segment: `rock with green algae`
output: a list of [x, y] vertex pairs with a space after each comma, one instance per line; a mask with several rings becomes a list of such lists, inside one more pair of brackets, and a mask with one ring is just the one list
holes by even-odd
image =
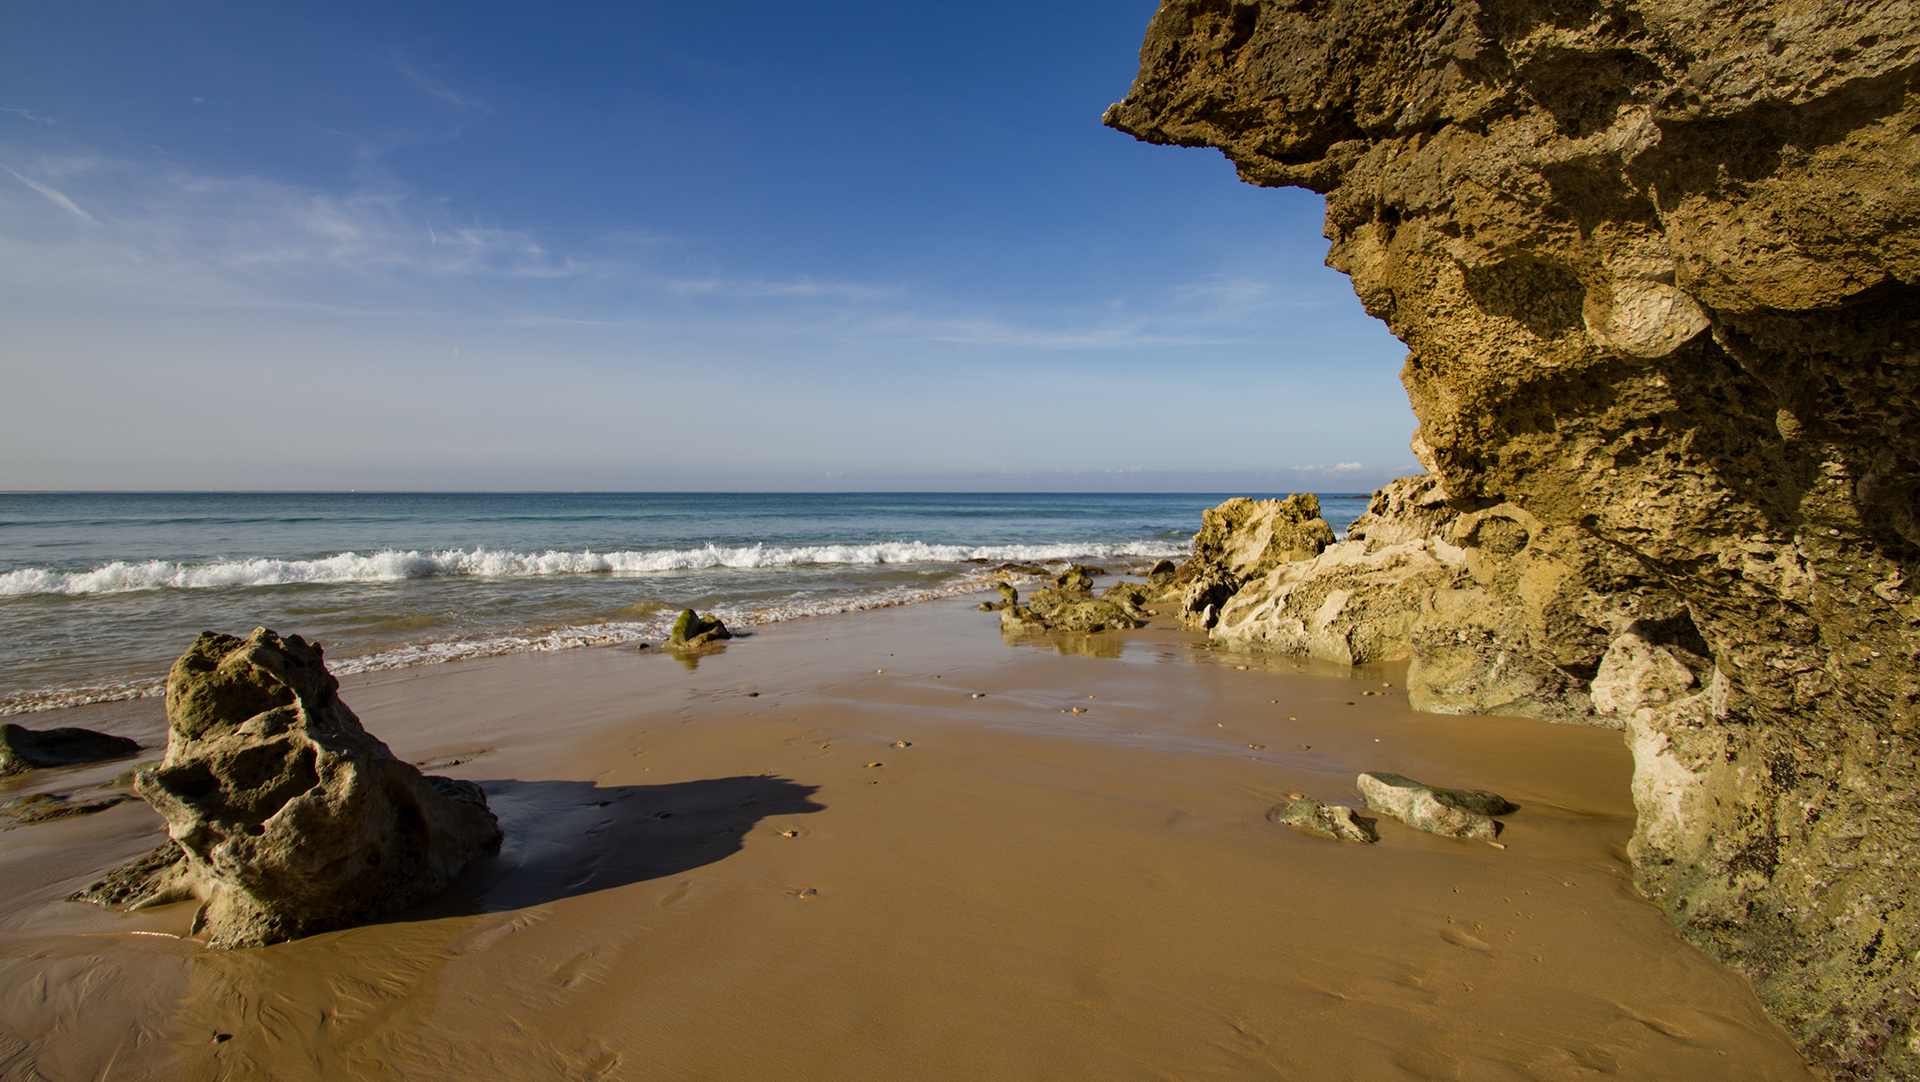
[[717, 617], [702, 618], [693, 609], [685, 609], [678, 617], [672, 626], [666, 645], [668, 649], [691, 649], [730, 639], [732, 635]]
[[1149, 615], [1140, 607], [1141, 589], [1138, 584], [1116, 584], [1097, 597], [1092, 591], [1094, 575], [1102, 570], [1075, 565], [1057, 575], [1052, 586], [1034, 591], [1026, 605], [1010, 603], [1001, 610], [1003, 632], [1016, 633], [1051, 631], [1097, 632], [1112, 629], [1130, 629], [1143, 626]]

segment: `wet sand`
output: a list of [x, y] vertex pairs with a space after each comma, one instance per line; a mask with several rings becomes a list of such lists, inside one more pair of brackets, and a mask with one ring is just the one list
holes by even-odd
[[[1812, 1079], [1742, 979], [1681, 941], [1659, 911], [1633, 893], [1623, 851], [1633, 825], [1627, 752], [1616, 731], [1408, 712], [1394, 670], [1353, 670], [1219, 652], [1172, 628], [1006, 644], [972, 598], [773, 625], [696, 660], [610, 648], [490, 659], [344, 679], [343, 698], [402, 758], [483, 784], [508, 836], [500, 855], [473, 865], [444, 897], [385, 922], [262, 949], [215, 953], [184, 938], [190, 905], [127, 916], [59, 900], [162, 838], [160, 819], [141, 803], [0, 833], [0, 1078], [593, 1078], [663, 1080], [1574, 1079]], [[1500, 792], [1520, 805], [1496, 846], [1424, 835], [1381, 817], [1379, 845], [1340, 844], [1269, 823], [1266, 812], [1295, 792], [1359, 807], [1353, 776], [1366, 769]], [[143, 700], [18, 719], [163, 738], [160, 704]], [[98, 785], [125, 763], [8, 778], [0, 796]]]

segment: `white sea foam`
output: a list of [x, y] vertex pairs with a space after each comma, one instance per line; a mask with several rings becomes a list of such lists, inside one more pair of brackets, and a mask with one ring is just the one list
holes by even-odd
[[[664, 613], [654, 619], [641, 621], [613, 621], [524, 632], [411, 644], [358, 656], [328, 657], [328, 668], [337, 675], [382, 671], [511, 654], [550, 651], [664, 639], [676, 614]], [[736, 629], [800, 618], [888, 607], [957, 596], [982, 589], [998, 577], [983, 570], [938, 587], [894, 587], [851, 595], [751, 606], [721, 606], [707, 611]], [[136, 681], [99, 687], [50, 689], [0, 697], [0, 716], [36, 713], [87, 704], [163, 696], [164, 683]]]
[[118, 561], [80, 572], [30, 567], [0, 574], [0, 596], [104, 594], [145, 590], [382, 582], [457, 576], [508, 578], [584, 574], [638, 573], [725, 568], [751, 569], [820, 565], [952, 564], [973, 560], [1024, 562], [1184, 556], [1186, 545], [1155, 541], [1120, 544], [1071, 544], [962, 546], [905, 541], [852, 545], [794, 546], [706, 546], [693, 549], [642, 551], [524, 553], [504, 550], [384, 551], [365, 555], [349, 552], [312, 560], [246, 559], [194, 564], [155, 560], [138, 563]]

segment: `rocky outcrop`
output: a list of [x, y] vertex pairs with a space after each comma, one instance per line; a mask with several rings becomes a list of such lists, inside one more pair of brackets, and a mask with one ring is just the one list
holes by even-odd
[[501, 833], [477, 784], [421, 774], [366, 731], [337, 695], [338, 683], [326, 670], [319, 645], [258, 628], [245, 639], [207, 632], [172, 666], [167, 683], [168, 751], [159, 768], [136, 775], [135, 788], [167, 821], [172, 842], [99, 884], [83, 898], [137, 906], [197, 898], [202, 903], [194, 924], [217, 948], [261, 945], [371, 920], [417, 903], [440, 891], [469, 860], [498, 848]]
[[[1511, 503], [1463, 513], [1450, 505], [1437, 476], [1403, 478], [1376, 492], [1367, 512], [1354, 522], [1345, 541], [1331, 545], [1314, 558], [1278, 564], [1263, 577], [1245, 582], [1221, 604], [1211, 635], [1229, 647], [1305, 655], [1342, 664], [1408, 661], [1408, 699], [1415, 709], [1445, 713], [1503, 714], [1625, 727], [1625, 717], [1615, 710], [1595, 712], [1592, 685], [1615, 641], [1633, 628], [1663, 641], [1697, 641], [1683, 599], [1636, 563], [1578, 529], [1552, 527]], [[1687, 654], [1702, 679], [1710, 666], [1697, 652]]]
[[32, 730], [16, 724], [0, 724], [0, 777], [33, 769], [74, 765], [124, 758], [138, 754], [141, 746], [135, 740], [85, 729], [68, 727], [45, 730]]
[[1334, 542], [1334, 535], [1321, 514], [1317, 496], [1307, 492], [1278, 500], [1257, 501], [1239, 496], [1203, 513], [1202, 529], [1193, 538], [1193, 556], [1173, 574], [1163, 574], [1155, 585], [1169, 596], [1177, 597], [1179, 620], [1190, 629], [1209, 629], [1216, 623], [1220, 607], [1248, 581], [1263, 576], [1279, 566], [1313, 558]]
[[[1596, 597], [1646, 589], [1678, 599], [1691, 633], [1659, 610], [1637, 616], [1604, 643], [1556, 637], [1578, 620], [1534, 628], [1463, 617], [1450, 678], [1431, 686], [1463, 688], [1499, 652], [1565, 671], [1602, 715], [1625, 720], [1636, 758], [1637, 880], [1692, 940], [1739, 968], [1821, 1068], [1836, 1077], [1920, 1077], [1920, 891], [1908, 871], [1920, 845], [1920, 600], [1920, 197], [1920, 22], [1909, 0], [1833, 5], [1707, 0], [1622, 0], [1616, 3], [1165, 0], [1147, 32], [1137, 82], [1106, 122], [1151, 142], [1220, 147], [1253, 184], [1303, 186], [1326, 195], [1330, 262], [1411, 350], [1403, 375], [1420, 425], [1414, 448], [1460, 516], [1483, 514], [1481, 549], [1516, 548], [1515, 581], [1478, 589], [1576, 606], [1586, 593], [1552, 586], [1556, 575], [1590, 580]], [[1602, 614], [1584, 626], [1612, 631], [1618, 615]]]

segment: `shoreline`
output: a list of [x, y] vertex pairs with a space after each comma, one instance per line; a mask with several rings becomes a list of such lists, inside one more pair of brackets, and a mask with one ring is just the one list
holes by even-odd
[[[221, 953], [179, 940], [190, 906], [123, 916], [56, 900], [157, 841], [158, 817], [141, 804], [0, 833], [0, 870], [22, 889], [0, 908], [6, 1029], [49, 1077], [161, 1069], [185, 1077], [317, 1077], [337, 1070], [433, 1077], [562, 1072], [609, 1078], [979, 1078], [1572, 1076], [1596, 1070], [1650, 1078], [1810, 1078], [1801, 1058], [1740, 977], [1685, 944], [1657, 908], [1634, 893], [1622, 849], [1633, 828], [1629, 756], [1617, 732], [1534, 721], [1410, 713], [1393, 673], [1218, 651], [1161, 618], [1143, 630], [1007, 643], [971, 596], [780, 623], [691, 660], [615, 647], [529, 653], [341, 677], [342, 697], [397, 756], [485, 786], [509, 840], [430, 903], [382, 922], [267, 948]], [[1495, 789], [1523, 806], [1501, 838], [1507, 847], [1421, 835], [1383, 817], [1378, 846], [1341, 845], [1268, 823], [1266, 812], [1295, 792], [1355, 805], [1354, 773], [1388, 769], [1439, 784]], [[165, 732], [161, 704], [151, 699], [73, 708], [72, 722], [143, 739]], [[0, 781], [0, 797], [109, 779], [126, 761]]]

